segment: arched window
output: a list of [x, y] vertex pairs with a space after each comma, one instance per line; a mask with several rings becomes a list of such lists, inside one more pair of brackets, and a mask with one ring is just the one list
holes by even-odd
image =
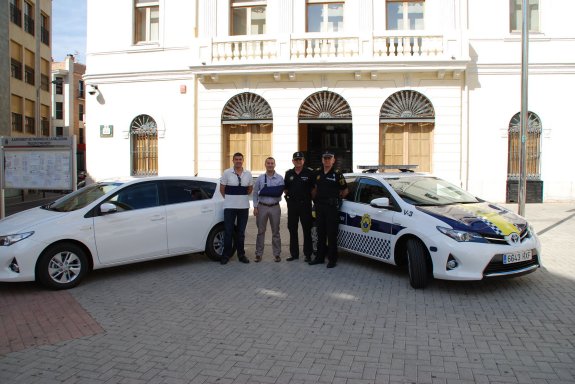
[[319, 91], [307, 97], [302, 104], [299, 111], [299, 121], [305, 123], [313, 123], [327, 120], [332, 121], [346, 122], [351, 123], [352, 116], [350, 107], [346, 100], [336, 93], [328, 91]]
[[[526, 144], [526, 167], [527, 179], [532, 180], [540, 180], [541, 176], [540, 169], [540, 149], [542, 126], [540, 118], [534, 113], [528, 111], [528, 118]], [[520, 175], [519, 164], [520, 166], [520, 153], [521, 147], [520, 132], [521, 128], [520, 113], [516, 113], [512, 118], [509, 124], [508, 137], [508, 180], [518, 180]]]
[[222, 112], [223, 152], [222, 164], [224, 169], [231, 166], [233, 153], [239, 152], [244, 155], [244, 167], [256, 172], [265, 171], [265, 158], [272, 155], [272, 148], [273, 118], [271, 109], [267, 101], [257, 94], [246, 92], [232, 97], [225, 105]]
[[158, 174], [158, 140], [157, 125], [154, 119], [147, 115], [138, 115], [131, 123], [130, 127], [131, 149], [132, 155], [131, 176], [149, 176]]
[[381, 107], [380, 114], [380, 141], [381, 145], [380, 156], [380, 163], [387, 165], [398, 165], [413, 164], [418, 165], [417, 171], [431, 172], [433, 134], [435, 115], [433, 106], [427, 97], [418, 92], [410, 90], [403, 90], [395, 93], [388, 97]]

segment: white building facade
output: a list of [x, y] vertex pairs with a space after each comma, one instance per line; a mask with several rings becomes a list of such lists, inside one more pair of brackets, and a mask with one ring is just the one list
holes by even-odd
[[[308, 164], [319, 165], [321, 150], [334, 150], [340, 168], [354, 171], [366, 165], [391, 164], [419, 164], [419, 170], [431, 172], [492, 201], [517, 201], [517, 194], [521, 61], [521, 0], [411, 0], [267, 0], [237, 1], [219, 0], [136, 0], [132, 1], [88, 0], [88, 48], [86, 76], [88, 121], [86, 129], [88, 171], [94, 179], [123, 175], [171, 174], [217, 176], [229, 166], [234, 152], [243, 152], [246, 166], [256, 174], [265, 171], [264, 158], [274, 156], [280, 173], [291, 167], [291, 153], [300, 150], [308, 154]], [[559, 90], [575, 88], [575, 31], [567, 19], [575, 10], [575, 3], [569, 0], [529, 0], [530, 35], [528, 165], [528, 202], [575, 200], [575, 172], [566, 171], [575, 161], [575, 152], [569, 149], [575, 135], [566, 118], [569, 98], [559, 96]]]

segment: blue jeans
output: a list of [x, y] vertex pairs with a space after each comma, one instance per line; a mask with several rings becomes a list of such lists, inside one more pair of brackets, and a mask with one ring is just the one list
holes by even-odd
[[[229, 259], [232, 255], [232, 248], [234, 233], [235, 235], [238, 258], [245, 257], [245, 251], [244, 247], [245, 239], [245, 230], [247, 225], [249, 213], [249, 209], [238, 209], [226, 208], [224, 211], [224, 223], [225, 227], [224, 246], [223, 257]], [[236, 230], [233, 228], [236, 227]]]

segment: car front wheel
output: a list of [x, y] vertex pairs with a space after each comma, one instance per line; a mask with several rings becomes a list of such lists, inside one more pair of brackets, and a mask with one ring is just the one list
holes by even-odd
[[428, 284], [430, 277], [427, 253], [427, 251], [424, 245], [420, 240], [414, 239], [409, 239], [406, 246], [407, 250], [407, 256], [409, 277], [410, 285], [415, 289], [424, 288]]
[[46, 249], [41, 255], [37, 263], [36, 272], [37, 280], [43, 285], [52, 289], [68, 289], [77, 286], [81, 281], [88, 271], [88, 260], [85, 252], [79, 246], [69, 243], [63, 243], [54, 245]]

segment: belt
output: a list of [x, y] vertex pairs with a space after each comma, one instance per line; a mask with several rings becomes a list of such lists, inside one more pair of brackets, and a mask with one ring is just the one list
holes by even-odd
[[259, 202], [258, 205], [260, 205], [260, 204], [264, 206], [271, 207], [278, 205], [279, 205], [279, 202], [274, 203], [272, 204], [268, 204], [261, 202]]

